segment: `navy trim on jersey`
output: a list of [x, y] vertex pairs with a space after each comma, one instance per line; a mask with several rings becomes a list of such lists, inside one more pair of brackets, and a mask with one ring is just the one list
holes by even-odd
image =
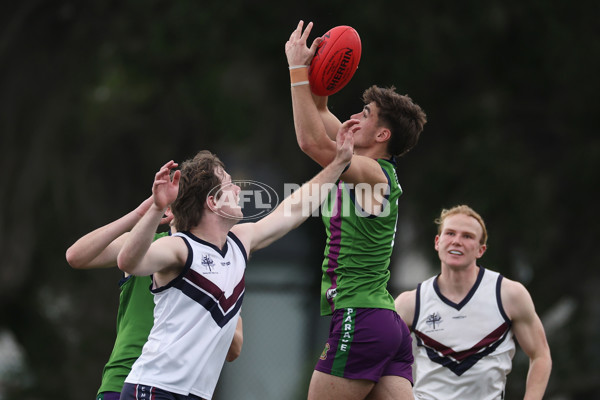
[[395, 168], [397, 168], [397, 164], [396, 157], [394, 156], [392, 156], [388, 159], [382, 158], [381, 160], [385, 161], [391, 164]]
[[[180, 274], [166, 285], [156, 289], [151, 289], [152, 293], [159, 293], [172, 287], [179, 289], [184, 294], [204, 307], [211, 315], [214, 321], [221, 327], [225, 325], [236, 315], [242, 304], [245, 291], [245, 273], [240, 280], [230, 297], [225, 297], [224, 292], [216, 285], [191, 268], [193, 261], [193, 250], [188, 239], [195, 240], [202, 244], [219, 251], [217, 247], [190, 234], [189, 232], [182, 232], [182, 235], [176, 235], [184, 240], [188, 250], [188, 254], [185, 265]], [[232, 233], [231, 238], [237, 243], [246, 261], [246, 253], [239, 239]], [[191, 235], [190, 237], [183, 235]]]
[[499, 274], [498, 279], [497, 277], [496, 292], [496, 296], [498, 308], [502, 316], [507, 323], [512, 326], [512, 322], [507, 315], [504, 309], [503, 304], [501, 298], [501, 285], [503, 278], [503, 276]]
[[242, 304], [245, 291], [245, 279], [243, 275], [230, 297], [225, 297], [224, 293], [218, 286], [195, 271], [190, 269], [184, 279], [179, 280], [175, 283], [174, 287], [178, 288], [184, 294], [205, 308], [211, 315], [214, 321], [221, 327], [225, 325], [236, 315]]
[[227, 254], [228, 248], [228, 242], [226, 241], [223, 247], [223, 249], [221, 249], [215, 245], [200, 238], [199, 238], [188, 231], [182, 232], [187, 235], [191, 239], [199, 243], [212, 248], [216, 251], [223, 257]]
[[188, 251], [188, 255], [183, 269], [178, 276], [171, 281], [165, 285], [154, 289], [151, 283], [150, 289], [152, 293], [159, 293], [169, 288], [174, 286], [177, 281], [183, 279], [183, 278], [187, 272], [191, 267], [193, 259], [193, 252], [190, 244], [185, 236], [181, 236], [177, 235], [176, 237], [182, 238], [187, 247]]
[[119, 287], [122, 287], [126, 282], [130, 280], [130, 278], [134, 275], [131, 275], [125, 276], [123, 272], [123, 275], [119, 281], [118, 284]]
[[248, 259], [247, 255], [246, 250], [239, 238], [232, 232], [230, 231], [229, 230], [228, 235], [237, 245], [242, 253], [244, 257], [245, 262], [247, 263]]
[[455, 303], [450, 300], [443, 295], [440, 290], [437, 282], [438, 282], [439, 275], [435, 278], [433, 283], [433, 287], [435, 291], [441, 300], [446, 304], [460, 311], [468, 302], [473, 296], [480, 285], [486, 268], [479, 267], [478, 275], [475, 283], [466, 296], [459, 304]]
[[414, 314], [413, 321], [411, 325], [411, 329], [412, 331], [414, 327], [418, 321], [420, 313], [420, 297], [421, 287], [422, 283], [418, 283], [416, 290], [415, 312]]
[[417, 339], [417, 345], [425, 348], [430, 360], [439, 364], [449, 369], [459, 377], [484, 357], [494, 352], [499, 345], [506, 339], [510, 331], [510, 324], [504, 323], [470, 349], [459, 352], [453, 350], [430, 338], [426, 335], [416, 330], [415, 335]]

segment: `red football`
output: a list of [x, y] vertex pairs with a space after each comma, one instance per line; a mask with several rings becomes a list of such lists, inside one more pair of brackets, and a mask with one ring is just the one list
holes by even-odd
[[314, 57], [311, 62], [309, 70], [309, 80], [311, 89], [314, 94], [321, 96], [329, 96], [341, 90], [350, 80], [357, 70], [361, 55], [361, 43], [360, 38], [356, 30], [349, 26], [336, 26], [323, 35], [323, 40], [317, 49]]

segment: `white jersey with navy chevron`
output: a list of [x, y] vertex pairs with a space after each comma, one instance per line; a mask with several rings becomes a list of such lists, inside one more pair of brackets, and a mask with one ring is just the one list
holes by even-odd
[[155, 303], [154, 323], [141, 355], [134, 365], [125, 382], [151, 386], [182, 395], [193, 394], [205, 399], [211, 399], [235, 331], [245, 290], [244, 277], [247, 255], [239, 239], [231, 231], [222, 250], [187, 232], [172, 235], [182, 237], [188, 248], [187, 264], [181, 274], [167, 285], [153, 290]]
[[499, 273], [480, 267], [476, 282], [466, 297], [458, 305], [442, 295], [437, 284], [437, 276], [420, 283], [417, 289], [415, 313], [413, 324], [415, 339], [413, 343], [415, 359], [414, 368], [414, 394], [416, 399], [425, 400], [492, 400], [503, 399], [507, 375], [511, 370], [515, 347], [510, 321], [503, 309], [500, 294], [500, 288], [503, 277]]

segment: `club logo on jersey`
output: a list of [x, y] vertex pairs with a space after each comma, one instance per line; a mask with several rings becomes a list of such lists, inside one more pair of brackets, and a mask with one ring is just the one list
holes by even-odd
[[207, 268], [209, 272], [212, 272], [214, 267], [215, 267], [215, 263], [210, 256], [206, 254], [202, 256], [201, 265], [202, 265]]
[[326, 360], [327, 358], [327, 354], [330, 348], [330, 347], [329, 343], [326, 343], [325, 347], [320, 357], [321, 360]]
[[440, 315], [439, 313], [435, 312], [428, 316], [425, 322], [429, 326], [434, 330], [437, 329], [443, 320]]
[[337, 296], [337, 289], [335, 288], [331, 288], [327, 290], [326, 295], [327, 299], [330, 300], [331, 300]]

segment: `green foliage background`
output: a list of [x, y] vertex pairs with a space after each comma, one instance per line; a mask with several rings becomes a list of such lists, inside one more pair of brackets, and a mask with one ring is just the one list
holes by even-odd
[[[1, 379], [8, 399], [79, 399], [82, 392], [93, 393], [113, 338], [118, 271], [71, 271], [64, 258], [64, 251], [77, 237], [129, 211], [150, 193], [153, 174], [166, 160], [184, 161], [203, 147], [217, 152], [241, 179], [255, 174], [284, 182], [301, 182], [316, 172], [316, 166], [297, 148], [294, 137], [284, 43], [300, 18], [315, 23], [311, 39], [336, 25], [353, 25], [362, 36], [363, 54], [359, 70], [347, 88], [329, 100], [333, 111], [343, 119], [361, 108], [360, 94], [370, 84], [393, 85], [416, 100], [426, 111], [430, 120], [418, 146], [400, 162], [399, 174], [404, 190], [401, 220], [414, 222], [417, 247], [435, 263], [432, 222], [442, 208], [467, 202], [485, 217], [491, 236], [485, 264], [528, 286], [541, 316], [566, 301], [574, 310], [567, 322], [550, 339], [555, 363], [548, 398], [591, 399], [600, 389], [600, 311], [597, 197], [600, 166], [598, 125], [600, 53], [600, 3], [593, 1], [420, 1], [307, 1], [303, 2], [156, 0], [86, 1], [24, 0], [4, 4], [0, 13], [0, 130], [1, 140], [0, 221], [2, 265], [0, 271], [0, 330], [12, 333], [25, 355], [26, 371]], [[509, 395], [523, 389], [523, 371], [509, 377]]]

